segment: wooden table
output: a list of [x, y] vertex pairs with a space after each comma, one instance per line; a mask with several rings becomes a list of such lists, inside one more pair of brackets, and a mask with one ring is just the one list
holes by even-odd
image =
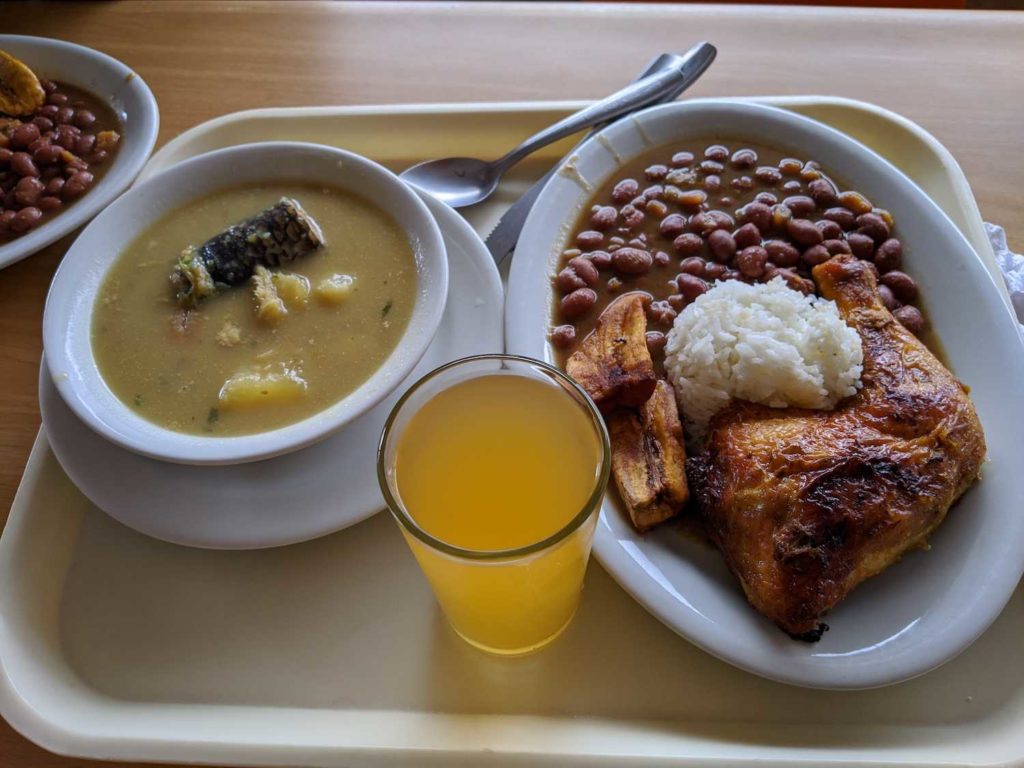
[[[721, 52], [715, 65], [693, 90], [693, 95], [834, 94], [874, 102], [906, 115], [936, 135], [961, 162], [986, 218], [1006, 226], [1011, 244], [1024, 249], [1024, 165], [1019, 146], [1024, 124], [1024, 105], [1017, 73], [1024, 71], [1024, 13], [651, 5], [376, 3], [371, 4], [206, 2], [28, 5], [0, 2], [3, 32], [64, 38], [102, 50], [130, 64], [152, 87], [161, 105], [161, 144], [191, 126], [224, 113], [253, 107], [418, 102], [532, 100], [599, 97], [621, 86], [658, 51], [682, 51], [703, 38], [714, 42]], [[72, 237], [0, 273], [0, 515], [6, 517], [39, 423], [36, 393], [43, 303], [52, 274]], [[56, 757], [32, 745], [0, 722], [0, 765], [21, 768], [69, 768], [93, 763]]]

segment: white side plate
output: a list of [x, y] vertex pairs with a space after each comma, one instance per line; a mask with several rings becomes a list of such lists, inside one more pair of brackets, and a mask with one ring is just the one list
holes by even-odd
[[283, 545], [314, 538], [357, 523], [385, 507], [376, 478], [376, 447], [388, 412], [406, 388], [423, 375], [445, 362], [468, 355], [501, 350], [503, 294], [496, 267], [475, 231], [449, 207], [422, 196], [440, 226], [450, 261], [449, 299], [438, 332], [414, 371], [381, 403], [331, 437], [306, 449], [265, 461], [225, 466], [194, 466], [155, 461], [108, 442], [79, 420], [58, 394], [44, 362], [40, 374], [40, 408], [52, 448], [68, 475], [90, 500], [122, 523], [156, 538], [185, 545], [224, 549], [248, 549]]
[[[882, 686], [914, 677], [948, 661], [972, 643], [1004, 608], [1024, 570], [1024, 516], [1019, 512], [1024, 461], [1017, 432], [1024, 421], [1024, 404], [1017, 389], [1024, 378], [1024, 349], [1018, 327], [987, 269], [947, 216], [912, 181], [870, 149], [822, 123], [773, 107], [727, 100], [696, 100], [654, 108], [615, 124], [578, 151], [575, 166], [593, 190], [620, 167], [614, 153], [628, 161], [653, 146], [702, 137], [743, 138], [789, 149], [798, 157], [813, 159], [893, 214], [906, 251], [907, 269], [918, 281], [952, 369], [968, 383], [986, 431], [990, 459], [977, 486], [971, 489], [932, 538], [932, 551], [907, 554], [904, 561], [860, 587], [826, 617], [831, 629], [817, 645], [792, 640], [749, 607], [718, 553], [668, 525], [642, 536], [635, 532], [610, 493], [595, 538], [595, 554], [621, 585], [664, 623], [705, 650], [744, 669], [772, 679], [803, 686], [846, 689]], [[524, 230], [510, 275], [505, 335], [510, 352], [551, 360], [554, 354], [546, 339], [552, 299], [550, 278], [569, 225], [591, 195], [576, 179], [558, 173], [543, 191]]]

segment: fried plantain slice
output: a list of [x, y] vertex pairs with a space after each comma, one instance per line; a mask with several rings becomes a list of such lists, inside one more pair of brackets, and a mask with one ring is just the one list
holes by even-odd
[[580, 347], [569, 359], [566, 366], [567, 373], [583, 387], [601, 410], [607, 412], [618, 406], [639, 406], [646, 402], [654, 390], [656, 380], [653, 363], [646, 342], [646, 318], [642, 293], [630, 293], [619, 297], [602, 312], [595, 329], [582, 343]]
[[29, 115], [41, 107], [45, 100], [45, 93], [38, 79], [28, 66], [4, 51], [0, 50], [0, 113], [12, 116]]
[[612, 446], [612, 469], [617, 486], [635, 528], [643, 532], [679, 513], [690, 497], [685, 470], [686, 456], [681, 425], [674, 393], [667, 381], [659, 380], [650, 399], [638, 410], [620, 410], [609, 416], [608, 423]]

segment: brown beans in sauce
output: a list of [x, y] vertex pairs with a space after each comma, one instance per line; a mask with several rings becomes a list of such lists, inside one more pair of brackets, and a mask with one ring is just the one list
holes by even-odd
[[669, 170], [667, 166], [660, 164], [656, 164], [645, 169], [645, 176], [648, 180], [655, 181], [663, 179], [667, 176]]
[[829, 250], [822, 244], [817, 244], [806, 249], [801, 256], [802, 263], [812, 267], [825, 262], [831, 257]]
[[687, 218], [683, 215], [679, 213], [672, 213], [662, 219], [659, 225], [659, 233], [664, 237], [673, 239], [679, 236], [686, 230]]
[[628, 202], [634, 198], [640, 191], [639, 184], [633, 179], [624, 179], [617, 184], [613, 189], [611, 195], [611, 200], [616, 203], [623, 204]]
[[890, 288], [883, 284], [879, 284], [878, 287], [879, 297], [880, 295], [883, 304], [891, 311], [895, 310], [900, 305]]
[[824, 239], [829, 240], [841, 239], [843, 236], [843, 230], [836, 222], [826, 219], [822, 219], [815, 222], [815, 224], [821, 232]]
[[761, 166], [755, 172], [755, 178], [763, 183], [773, 186], [781, 182], [782, 176], [778, 169], [766, 166]]
[[857, 231], [870, 237], [877, 245], [889, 238], [889, 227], [881, 217], [873, 213], [866, 213], [857, 217], [856, 222], [859, 227]]
[[636, 229], [641, 225], [646, 217], [643, 211], [637, 207], [638, 200], [633, 203], [625, 206], [620, 211], [620, 215], [623, 221], [624, 225], [627, 229]]
[[837, 200], [840, 205], [858, 215], [871, 212], [872, 207], [871, 203], [862, 195], [858, 192], [854, 191], [844, 191], [837, 196]]
[[752, 202], [747, 205], [737, 210], [737, 219], [742, 222], [748, 222], [752, 224], [762, 233], [766, 233], [771, 226], [772, 218], [772, 209], [763, 203], [759, 202]]
[[836, 189], [830, 181], [826, 179], [818, 179], [808, 183], [808, 193], [818, 207], [827, 208], [834, 206], [838, 201]]
[[797, 176], [803, 168], [803, 164], [799, 159], [791, 158], [784, 158], [778, 162], [778, 166], [780, 173], [787, 176]]
[[907, 274], [901, 271], [893, 270], [881, 275], [881, 283], [889, 287], [897, 299], [904, 303], [911, 303], [917, 298], [918, 292], [918, 287], [915, 280]]
[[827, 249], [830, 255], [847, 254], [851, 253], [851, 249], [848, 243], [844, 240], [836, 238], [838, 239], [828, 239], [823, 242], [823, 246]]
[[41, 84], [47, 95], [45, 104], [32, 114], [16, 119], [5, 119], [0, 126], [0, 223], [0, 243], [35, 228], [45, 219], [65, 206], [65, 202], [81, 196], [93, 185], [97, 172], [104, 170], [112, 153], [120, 145], [116, 117], [110, 109], [82, 91], [42, 79]]
[[714, 281], [723, 278], [723, 277], [727, 271], [727, 266], [714, 262], [706, 262], [704, 267], [703, 278], [708, 281]]
[[733, 233], [733, 237], [736, 247], [740, 249], [750, 246], [762, 244], [762, 236], [760, 231], [754, 223], [748, 222], [740, 227]]
[[[902, 271], [902, 243], [894, 236], [892, 216], [855, 190], [844, 190], [815, 162], [786, 157], [768, 148], [740, 146], [730, 154], [726, 145], [706, 142], [703, 149], [653, 150], [627, 165], [619, 178], [598, 192], [575, 234], [576, 249], [565, 250], [565, 265], [555, 280], [560, 294], [560, 320], [552, 331], [552, 343], [561, 350], [570, 351], [591, 331], [601, 311], [613, 298], [627, 291], [642, 291], [650, 324], [648, 344], [659, 365], [667, 326], [715, 281], [733, 279], [753, 283], [779, 277], [798, 292], [815, 293], [810, 269], [839, 254], [852, 253], [879, 275], [879, 293], [885, 305], [905, 315], [908, 327], [924, 327], [923, 315], [912, 305], [918, 294], [916, 282]], [[637, 178], [656, 183], [644, 188]]]
[[13, 153], [10, 163], [10, 167], [13, 172], [21, 177], [30, 176], [34, 177], [39, 175], [39, 171], [32, 157], [27, 152], [19, 151]]
[[650, 353], [654, 354], [661, 351], [665, 346], [667, 342], [667, 337], [664, 333], [657, 331], [648, 331], [646, 334], [646, 344]]
[[590, 223], [593, 229], [600, 231], [606, 231], [614, 226], [618, 217], [618, 210], [612, 206], [601, 206], [595, 209], [591, 215]]
[[647, 204], [645, 210], [646, 214], [660, 219], [668, 213], [668, 206], [659, 200], [650, 200]]
[[680, 264], [680, 272], [698, 276], [702, 274], [706, 260], [697, 256], [691, 256], [683, 259]]
[[16, 212], [10, 224], [10, 231], [20, 234], [28, 231], [36, 226], [42, 218], [42, 212], [36, 207], [29, 206], [22, 208]]
[[805, 195], [794, 195], [786, 198], [782, 201], [790, 210], [794, 216], [803, 218], [812, 213], [816, 207], [814, 200]]
[[596, 285], [599, 279], [599, 272], [597, 268], [589, 259], [579, 256], [570, 260], [567, 265], [567, 268], [573, 270], [583, 281], [587, 286], [592, 287]]
[[604, 241], [604, 233], [594, 230], [584, 230], [577, 235], [576, 240], [576, 244], [581, 248], [587, 250], [593, 249], [599, 247]]
[[902, 246], [899, 240], [891, 238], [881, 243], [876, 250], [874, 256], [874, 262], [880, 273], [885, 273], [893, 270], [897, 270], [901, 267], [902, 259]]
[[712, 256], [718, 263], [728, 264], [737, 253], [737, 244], [732, 234], [724, 229], [716, 229], [708, 234], [707, 239], [707, 243]]
[[590, 261], [600, 271], [610, 270], [612, 266], [612, 254], [606, 251], [593, 251], [590, 255]]
[[676, 310], [665, 300], [651, 302], [647, 309], [647, 314], [650, 321], [658, 325], [663, 325], [670, 326], [678, 314]]
[[613, 268], [622, 275], [638, 275], [646, 272], [652, 267], [653, 259], [651, 252], [632, 247], [624, 247], [615, 251], [612, 257]]
[[839, 207], [833, 207], [825, 211], [823, 215], [825, 219], [833, 221], [839, 225], [842, 229], [847, 230], [853, 229], [855, 225], [855, 214], [847, 208]]
[[850, 247], [853, 254], [859, 258], [865, 260], [871, 259], [874, 253], [874, 241], [868, 236], [861, 233], [854, 232], [847, 235], [847, 242]]
[[707, 159], [720, 162], [726, 160], [729, 156], [729, 152], [728, 148], [722, 145], [717, 144], [706, 147], [704, 155]]
[[758, 159], [757, 153], [754, 150], [747, 148], [737, 150], [732, 156], [730, 161], [736, 168], [743, 169], [753, 168], [756, 164]]
[[922, 313], [918, 308], [910, 305], [904, 305], [896, 309], [893, 313], [894, 317], [909, 331], [915, 335], [920, 335], [925, 329], [926, 323]]
[[693, 154], [689, 152], [676, 152], [671, 159], [671, 165], [676, 168], [683, 168], [692, 164], [695, 158]]
[[560, 307], [562, 315], [567, 318], [576, 318], [588, 312], [597, 302], [597, 294], [593, 289], [587, 288], [579, 288], [561, 298]]
[[558, 348], [565, 349], [573, 345], [576, 340], [576, 327], [570, 324], [565, 324], [556, 327], [552, 330], [550, 338], [553, 344]]
[[687, 273], [682, 273], [676, 277], [676, 283], [680, 294], [684, 296], [688, 301], [692, 301], [707, 291], [709, 287], [708, 283], [695, 275]]
[[730, 185], [734, 190], [746, 191], [752, 189], [754, 186], [754, 180], [749, 176], [741, 176], [735, 178], [730, 181]]
[[742, 250], [736, 257], [736, 264], [739, 272], [749, 277], [759, 277], [763, 274], [768, 259], [768, 255], [766, 249], [760, 246], [751, 246]]
[[764, 247], [770, 260], [779, 267], [788, 267], [795, 266], [798, 262], [800, 258], [800, 253], [798, 249], [789, 242], [776, 239], [765, 241]]

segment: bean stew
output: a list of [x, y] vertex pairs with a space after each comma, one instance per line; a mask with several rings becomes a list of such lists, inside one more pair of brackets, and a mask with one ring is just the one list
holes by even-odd
[[32, 114], [17, 118], [0, 115], [0, 244], [12, 240], [44, 223], [84, 195], [109, 168], [120, 144], [120, 127], [117, 117], [108, 105], [84, 90], [50, 80], [40, 80], [46, 95], [45, 103]]
[[551, 339], [563, 363], [594, 327], [602, 310], [617, 296], [634, 290], [648, 294], [648, 346], [659, 363], [667, 332], [678, 313], [720, 279], [760, 283], [781, 276], [792, 288], [808, 294], [817, 291], [809, 270], [838, 253], [850, 253], [872, 264], [879, 277], [879, 290], [886, 305], [907, 329], [920, 336], [926, 329], [915, 280], [902, 270], [903, 245], [896, 235], [893, 217], [855, 190], [844, 189], [816, 163], [747, 142], [727, 144], [712, 139], [691, 141], [685, 146], [656, 148], [628, 163], [596, 193], [572, 229], [555, 276], [556, 301]]

